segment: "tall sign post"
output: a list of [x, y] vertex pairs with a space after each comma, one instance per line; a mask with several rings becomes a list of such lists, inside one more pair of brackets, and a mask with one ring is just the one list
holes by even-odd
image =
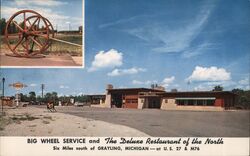
[[14, 88], [17, 92], [15, 97], [16, 99], [15, 98], [16, 104], [17, 108], [19, 106], [19, 102], [21, 98], [19, 94], [19, 91], [24, 88], [28, 86], [20, 82], [15, 82], [17, 83], [9, 84], [9, 86]]
[[45, 84], [41, 84], [42, 96], [42, 104], [44, 101], [44, 94]]
[[3, 76], [2, 81], [2, 114], [3, 116], [3, 111], [4, 97], [4, 88], [5, 78]]

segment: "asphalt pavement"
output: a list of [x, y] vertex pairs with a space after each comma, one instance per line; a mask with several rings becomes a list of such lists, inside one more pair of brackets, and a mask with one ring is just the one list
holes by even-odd
[[82, 107], [77, 107], [72, 106], [68, 107], [57, 107], [58, 112], [69, 114], [81, 117], [104, 121], [106, 122], [128, 126], [136, 129], [155, 137], [250, 137], [250, 111], [224, 111], [220, 112], [188, 111], [167, 111], [156, 109], [145, 109], [141, 110], [135, 109], [100, 108]]

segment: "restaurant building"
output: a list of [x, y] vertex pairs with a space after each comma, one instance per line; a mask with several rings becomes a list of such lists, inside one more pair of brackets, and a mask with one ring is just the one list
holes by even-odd
[[168, 110], [221, 110], [228, 109], [234, 106], [236, 99], [236, 95], [231, 92], [227, 91], [203, 91], [173, 92], [167, 92], [163, 90], [159, 89], [139, 88], [121, 88], [115, 89], [111, 86], [109, 86], [106, 91], [105, 101], [102, 105], [102, 107], [115, 108], [132, 108], [139, 109], [150, 108]]

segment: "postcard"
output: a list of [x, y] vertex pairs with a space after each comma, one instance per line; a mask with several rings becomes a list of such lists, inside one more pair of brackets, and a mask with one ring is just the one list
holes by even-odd
[[121, 155], [128, 156], [166, 156], [249, 156], [250, 138], [250, 81], [249, 77], [250, 45], [250, 0], [237, 1], [231, 0], [114, 0], [1, 0], [0, 36], [1, 40], [0, 63], [0, 156], [62, 156], [67, 155], [78, 156], [82, 155], [107, 156]]

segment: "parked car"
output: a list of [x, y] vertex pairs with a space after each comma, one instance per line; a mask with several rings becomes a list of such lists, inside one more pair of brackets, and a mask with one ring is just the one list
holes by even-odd
[[75, 104], [73, 105], [78, 106], [84, 106], [84, 103], [80, 102], [75, 102]]

